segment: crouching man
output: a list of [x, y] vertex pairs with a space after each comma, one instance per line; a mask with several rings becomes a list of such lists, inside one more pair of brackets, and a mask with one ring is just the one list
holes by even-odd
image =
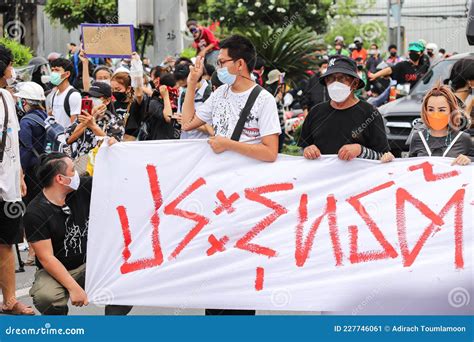
[[[37, 176], [42, 186], [42, 190], [28, 205], [24, 218], [24, 222], [27, 239], [31, 243], [36, 255], [36, 263], [38, 267], [35, 276], [34, 283], [30, 291], [35, 307], [42, 315], [68, 315], [68, 300], [71, 300], [72, 305], [81, 307], [88, 304], [88, 297], [84, 290], [85, 280], [87, 241], [92, 184], [92, 178], [88, 177], [80, 178], [72, 160], [66, 154], [54, 152], [46, 155], [42, 155], [37, 170]], [[106, 306], [106, 314], [127, 314], [132, 307], [112, 306]]]

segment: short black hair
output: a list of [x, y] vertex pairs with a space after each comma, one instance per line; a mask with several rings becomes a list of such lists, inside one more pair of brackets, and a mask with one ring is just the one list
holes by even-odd
[[451, 84], [452, 89], [455, 91], [466, 86], [468, 80], [474, 80], [474, 59], [470, 58], [464, 58], [457, 61], [453, 66], [451, 70], [450, 78]]
[[390, 51], [392, 49], [397, 49], [398, 50], [396, 45], [394, 44], [390, 44], [388, 47], [388, 51]]
[[176, 81], [179, 81], [186, 80], [190, 72], [189, 64], [177, 64], [173, 73], [174, 76]]
[[58, 58], [50, 62], [50, 64], [51, 68], [55, 67], [59, 67], [63, 68], [65, 72], [68, 71], [70, 72], [69, 80], [70, 79], [74, 77], [74, 67], [73, 63], [69, 60], [64, 58]]
[[174, 87], [176, 84], [176, 80], [174, 75], [170, 73], [165, 73], [160, 76], [160, 85], [166, 85], [164, 86]]
[[191, 64], [191, 65], [193, 64], [192, 60], [186, 57], [180, 57], [178, 58], [177, 58], [175, 62], [175, 66], [179, 65], [180, 64]]
[[265, 60], [262, 58], [258, 56], [257, 56], [255, 64], [254, 69], [260, 69], [265, 66]]
[[10, 49], [8, 49], [5, 45], [1, 44], [0, 45], [0, 77], [3, 77], [7, 68], [13, 61], [13, 55]]
[[214, 65], [206, 63], [204, 66], [205, 74], [209, 76], [210, 76], [214, 73], [215, 69]]
[[52, 152], [48, 154], [42, 154], [40, 157], [39, 163], [36, 170], [36, 176], [40, 183], [43, 188], [51, 186], [53, 183], [54, 177], [59, 174], [65, 174], [67, 169], [67, 164], [64, 160], [65, 158], [69, 158], [69, 156], [63, 153], [59, 152]]
[[76, 43], [72, 42], [68, 43], [72, 46], [76, 47], [77, 46]]
[[439, 53], [445, 54], [446, 52], [447, 51], [443, 48], [441, 48], [437, 51], [439, 51]]
[[233, 35], [223, 40], [220, 44], [220, 49], [228, 49], [228, 55], [234, 60], [242, 59], [244, 60], [249, 72], [253, 71], [256, 61], [256, 51], [254, 46], [251, 41], [247, 38], [243, 36], [239, 35]]
[[163, 72], [164, 69], [163, 68], [159, 66], [156, 66], [152, 68], [150, 72], [150, 76], [154, 78], [159, 78]]

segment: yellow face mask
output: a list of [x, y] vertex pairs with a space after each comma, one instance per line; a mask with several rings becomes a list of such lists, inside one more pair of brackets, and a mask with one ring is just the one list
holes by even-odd
[[437, 112], [429, 112], [427, 116], [428, 120], [428, 124], [432, 129], [437, 130], [441, 130], [447, 127], [449, 122], [449, 113]]

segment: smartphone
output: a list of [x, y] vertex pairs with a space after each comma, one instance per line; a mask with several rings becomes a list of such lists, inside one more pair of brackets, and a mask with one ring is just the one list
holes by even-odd
[[90, 115], [92, 112], [93, 104], [92, 99], [87, 98], [83, 98], [82, 100], [81, 109], [81, 114], [83, 110], [84, 111], [88, 112]]

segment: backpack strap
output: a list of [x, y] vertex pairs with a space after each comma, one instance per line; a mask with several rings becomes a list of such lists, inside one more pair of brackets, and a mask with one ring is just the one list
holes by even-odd
[[[22, 118], [22, 120], [29, 119], [31, 120], [42, 127], [42, 128], [46, 130], [46, 124], [42, 118], [37, 114], [33, 113], [29, 113]], [[31, 145], [31, 149], [34, 155], [39, 159], [40, 157], [40, 155], [36, 149], [32, 146]], [[24, 142], [20, 139], [19, 140], [19, 141], [23, 148], [28, 149], [29, 149]]]
[[26, 119], [30, 119], [31, 120], [45, 129], [46, 129], [46, 124], [42, 118], [37, 114], [33, 113], [30, 113], [26, 115], [22, 118], [22, 120]]
[[252, 90], [249, 96], [245, 105], [242, 110], [238, 121], [231, 137], [231, 140], [238, 141], [239, 141], [246, 121], [255, 102], [258, 96], [263, 89], [262, 87], [257, 84]]
[[431, 149], [430, 149], [428, 144], [424, 136], [423, 135], [422, 131], [418, 131], [418, 133], [422, 142], [424, 146], [426, 151], [427, 151], [429, 157], [431, 157], [432, 154]]
[[457, 141], [461, 136], [463, 133], [461, 130], [452, 141], [445, 151], [442, 156], [445, 157]]
[[3, 161], [4, 153], [6, 145], [7, 132], [8, 128], [8, 121], [9, 115], [8, 106], [6, 102], [5, 98], [2, 92], [0, 92], [0, 98], [1, 96], [3, 102], [5, 115], [4, 116], [4, 123], [2, 131], [2, 135], [0, 145], [0, 163], [4, 162]]
[[79, 92], [77, 89], [73, 88], [71, 88], [66, 95], [64, 101], [64, 109], [68, 117], [72, 117], [71, 116], [70, 110], [71, 112], [70, 106], [69, 99], [71, 95], [75, 92]]

